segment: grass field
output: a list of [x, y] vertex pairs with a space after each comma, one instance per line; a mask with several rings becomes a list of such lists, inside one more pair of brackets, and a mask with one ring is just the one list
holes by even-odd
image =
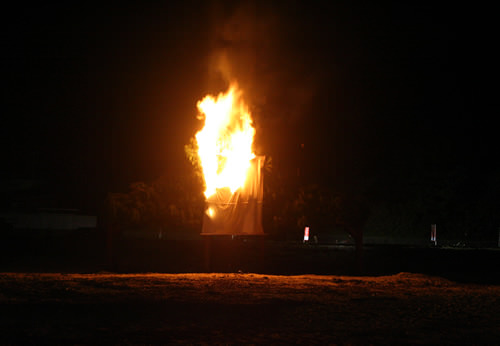
[[500, 344], [500, 251], [496, 249], [465, 249], [399, 246], [365, 246], [361, 263], [352, 246], [327, 244], [309, 245], [298, 242], [278, 242], [263, 238], [240, 239], [218, 238], [208, 243], [203, 240], [170, 240], [123, 238], [115, 241], [111, 251], [104, 240], [94, 235], [81, 234], [77, 236], [10, 237], [0, 244], [0, 344], [275, 344]]
[[122, 274], [107, 273], [87, 274], [51, 274], [1, 273], [0, 278], [1, 344], [168, 344], [177, 343], [200, 344], [453, 344], [498, 344], [500, 340], [500, 285], [459, 284], [442, 278], [418, 274], [404, 273], [389, 276], [367, 277], [320, 275], [282, 276], [246, 273]]

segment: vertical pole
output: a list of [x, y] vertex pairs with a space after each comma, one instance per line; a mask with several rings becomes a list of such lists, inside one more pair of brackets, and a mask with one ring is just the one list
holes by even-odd
[[434, 244], [434, 246], [437, 246], [437, 239], [436, 224], [431, 224], [431, 242], [435, 243]]
[[210, 236], [205, 236], [203, 237], [204, 249], [204, 262], [203, 264], [205, 273], [206, 272], [211, 272], [211, 259], [212, 237]]
[[109, 271], [110, 269], [114, 267], [113, 250], [113, 236], [114, 234], [113, 229], [113, 225], [108, 219], [108, 224], [104, 227], [106, 227], [106, 265]]
[[362, 275], [364, 272], [364, 261], [363, 257], [364, 253], [363, 244], [363, 231], [361, 231], [356, 233], [355, 242], [356, 262], [356, 268], [359, 275]]

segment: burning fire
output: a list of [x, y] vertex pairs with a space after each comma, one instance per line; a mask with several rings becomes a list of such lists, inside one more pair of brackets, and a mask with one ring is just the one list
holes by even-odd
[[216, 98], [210, 95], [205, 96], [202, 100], [197, 103], [197, 107], [200, 112], [200, 119], [205, 119], [204, 127], [195, 135], [198, 147], [198, 155], [200, 159], [204, 177], [206, 189], [204, 193], [207, 199], [216, 193], [217, 189], [227, 188], [233, 193], [244, 186], [247, 176], [251, 161], [255, 156], [252, 150], [252, 146], [255, 130], [252, 125], [252, 120], [248, 108], [242, 98], [242, 93], [234, 82], [226, 93], [220, 93]]

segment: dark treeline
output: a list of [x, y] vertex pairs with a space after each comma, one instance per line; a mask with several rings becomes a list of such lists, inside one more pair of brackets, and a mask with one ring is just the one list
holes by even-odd
[[[356, 185], [343, 186], [337, 182], [326, 183], [320, 179], [315, 179], [298, 169], [281, 169], [268, 157], [265, 168], [263, 218], [265, 232], [269, 235], [281, 239], [299, 239], [305, 226], [310, 226], [318, 235], [327, 235], [334, 231], [344, 230], [355, 240], [363, 235], [400, 238], [427, 239], [431, 224], [437, 224], [440, 237], [464, 244], [474, 241], [496, 242], [500, 225], [500, 217], [497, 212], [500, 193], [499, 171], [494, 169], [479, 174], [473, 170], [478, 167], [464, 167], [433, 169], [413, 169], [408, 175], [392, 174], [389, 166], [383, 174], [362, 180]], [[174, 179], [163, 177], [151, 182], [138, 182], [131, 184], [128, 192], [108, 194], [106, 215], [122, 228], [176, 230], [183, 229], [195, 231], [201, 230], [201, 223], [204, 206], [203, 185], [200, 175], [193, 169], [191, 175], [184, 175]]]

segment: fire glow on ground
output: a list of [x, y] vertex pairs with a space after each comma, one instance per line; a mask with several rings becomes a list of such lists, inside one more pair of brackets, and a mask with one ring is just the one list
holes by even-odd
[[418, 274], [402, 273], [390, 276], [371, 277], [319, 276], [314, 275], [284, 276], [253, 274], [84, 274], [47, 274], [3, 273], [0, 277], [1, 333], [0, 342], [8, 344], [25, 343], [161, 343], [316, 343], [365, 344], [370, 343], [409, 344], [497, 344], [500, 340], [500, 286], [460, 284], [445, 279]]

